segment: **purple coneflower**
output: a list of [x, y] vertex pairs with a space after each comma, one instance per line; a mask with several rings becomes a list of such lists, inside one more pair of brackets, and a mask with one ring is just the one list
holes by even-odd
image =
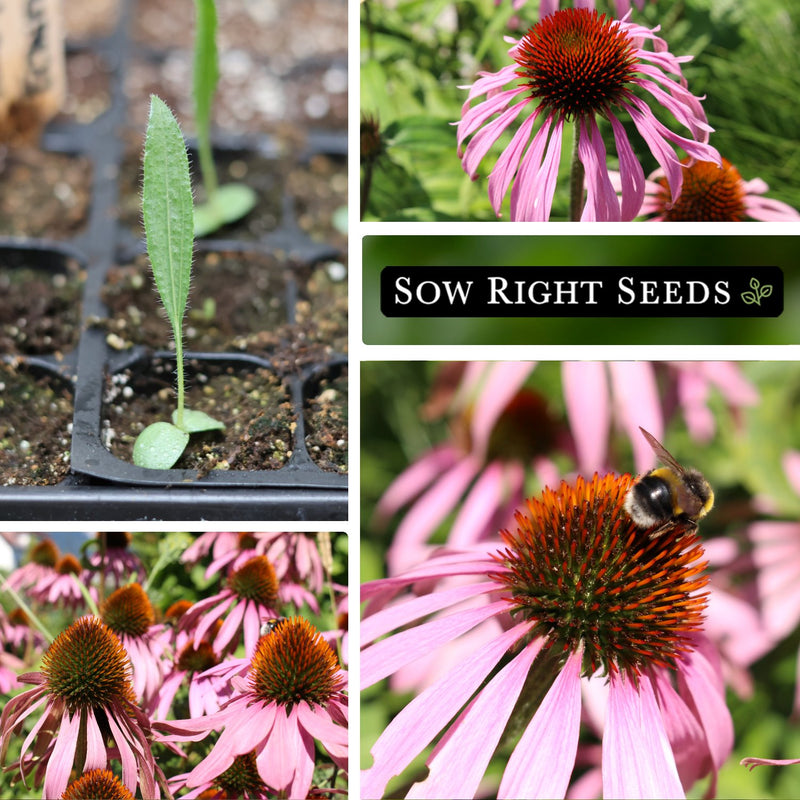
[[[539, 14], [540, 18], [553, 13], [559, 9], [560, 0], [540, 0], [539, 7]], [[624, 17], [631, 9], [631, 0], [613, 0], [614, 9], [617, 17]], [[596, 5], [594, 0], [574, 0], [571, 4], [576, 8], [595, 9]], [[528, 0], [512, 0], [512, 8], [516, 11], [520, 9]], [[645, 0], [632, 0], [638, 10], [642, 10], [644, 6]], [[500, 5], [501, 0], [495, 0], [495, 5]]]
[[145, 580], [146, 575], [144, 566], [139, 556], [129, 550], [129, 546], [132, 540], [132, 534], [125, 532], [99, 532], [93, 542], [97, 544], [97, 549], [86, 556], [90, 567], [85, 576], [84, 581], [88, 584], [94, 573], [100, 573], [102, 581], [108, 580], [114, 589], [128, 583], [133, 579], [141, 583]]
[[347, 769], [347, 723], [346, 674], [340, 669], [335, 654], [312, 625], [299, 616], [281, 622], [261, 639], [243, 677], [231, 678], [238, 693], [215, 714], [198, 719], [153, 723], [167, 741], [201, 740], [211, 730], [224, 729], [209, 755], [189, 773], [173, 782], [176, 786], [199, 787], [217, 782], [235, 764], [237, 757], [255, 758], [256, 773], [268, 788], [289, 797], [306, 797], [313, 783], [315, 740], [320, 741], [338, 768]]
[[739, 222], [748, 220], [767, 221], [800, 221], [800, 213], [786, 203], [763, 196], [770, 189], [765, 182], [758, 178], [748, 181], [744, 180], [737, 169], [723, 157], [721, 166], [711, 162], [682, 160], [685, 166], [683, 187], [679, 198], [672, 203], [667, 183], [661, 169], [650, 175], [645, 185], [644, 201], [639, 214], [655, 221], [682, 221]]
[[118, 636], [130, 658], [134, 693], [146, 710], [150, 708], [159, 691], [169, 655], [167, 638], [169, 634], [162, 625], [155, 625], [155, 615], [151, 602], [139, 583], [132, 583], [115, 590], [100, 607], [100, 617], [110, 630]]
[[257, 555], [251, 557], [242, 565], [229, 574], [226, 587], [217, 594], [197, 602], [182, 615], [179, 624], [183, 630], [193, 629], [195, 647], [203, 640], [216, 621], [225, 616], [223, 623], [214, 639], [215, 652], [220, 653], [234, 650], [239, 641], [240, 631], [244, 631], [245, 652], [252, 654], [258, 641], [262, 620], [281, 615], [276, 611], [279, 599], [279, 583], [272, 564], [265, 556]]
[[[641, 209], [646, 178], [617, 114], [628, 114], [667, 177], [673, 202], [680, 196], [684, 168], [673, 146], [681, 147], [691, 158], [720, 163], [719, 153], [706, 143], [710, 129], [698, 98], [688, 91], [679, 65], [690, 58], [670, 55], [667, 44], [650, 29], [628, 21], [612, 19], [589, 9], [565, 9], [546, 16], [509, 50], [513, 62], [496, 73], [483, 73], [470, 89], [458, 127], [458, 148], [464, 170], [475, 180], [479, 164], [497, 139], [526, 110], [531, 110], [497, 161], [487, 180], [490, 200], [498, 217], [504, 197], [512, 183], [510, 211], [512, 220], [545, 221], [549, 220], [558, 171], [564, 124], [574, 122], [571, 186], [571, 219], [585, 221], [632, 220]], [[622, 191], [619, 200], [608, 172], [605, 144], [596, 117], [604, 119], [612, 129], [618, 158]], [[645, 101], [632, 92], [634, 87], [647, 93], [690, 131], [691, 139], [677, 135], [659, 121]], [[472, 100], [483, 94], [487, 99], [471, 107]], [[653, 51], [643, 49], [647, 39], [653, 43]]]
[[[407, 588], [418, 591], [362, 620], [362, 689], [431, 652], [442, 650], [482, 624], [496, 631], [443, 678], [413, 699], [392, 721], [371, 750], [375, 764], [362, 774], [362, 797], [382, 797], [391, 778], [400, 774], [439, 734], [443, 734], [428, 761], [428, 777], [412, 786], [406, 797], [474, 797], [495, 750], [507, 758], [498, 798], [564, 797], [575, 765], [581, 715], [581, 677], [589, 688], [608, 684], [602, 748], [602, 786], [606, 797], [683, 797], [683, 783], [717, 771], [732, 748], [732, 726], [715, 657], [700, 632], [705, 604], [703, 549], [692, 525], [680, 523], [656, 538], [634, 526], [623, 505], [633, 478], [611, 474], [545, 491], [516, 516], [517, 533], [501, 532], [504, 547], [494, 550], [488, 544], [460, 550], [448, 549], [403, 575], [363, 585], [361, 597], [381, 603]], [[413, 625], [431, 614], [432, 620]]]
[[44, 780], [44, 798], [59, 797], [65, 791], [73, 766], [80, 770], [105, 769], [112, 756], [122, 763], [122, 783], [134, 794], [139, 784], [142, 797], [155, 798], [160, 797], [158, 785], [167, 786], [163, 774], [155, 762], [150, 748], [151, 734], [149, 721], [134, 700], [129, 661], [120, 641], [97, 616], [85, 616], [77, 620], [56, 638], [44, 656], [41, 672], [21, 675], [19, 681], [35, 686], [6, 702], [0, 720], [0, 760], [4, 760], [11, 737], [18, 734], [25, 720], [43, 705], [44, 712], [23, 741], [20, 760], [11, 767], [18, 769], [24, 780], [33, 772], [36, 786]]
[[11, 572], [6, 580], [6, 585], [16, 591], [22, 591], [44, 579], [52, 576], [60, 556], [59, 550], [55, 543], [49, 538], [44, 538], [32, 546], [27, 556], [27, 562]]
[[[32, 599], [43, 604], [61, 605], [72, 610], [76, 610], [84, 607], [86, 603], [78, 582], [82, 571], [81, 564], [75, 556], [68, 554], [58, 560], [52, 572], [46, 575], [29, 589], [29, 593]], [[95, 590], [90, 589], [91, 594], [96, 595]]]

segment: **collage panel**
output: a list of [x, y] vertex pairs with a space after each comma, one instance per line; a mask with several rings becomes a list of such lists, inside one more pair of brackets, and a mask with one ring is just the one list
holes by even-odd
[[361, 218], [366, 221], [609, 221], [706, 222], [799, 221], [800, 196], [796, 150], [799, 9], [780, 0], [681, 0], [476, 0], [431, 2], [360, 2]]
[[[348, 290], [347, 241], [347, 0], [277, 0], [261, 4], [240, 0], [101, 0], [47, 3], [10, 3], [2, 19], [9, 43], [18, 32], [23, 64], [50, 81], [47, 97], [17, 98], [9, 69], [12, 47], [0, 48], [4, 78], [0, 101], [0, 517], [9, 521], [110, 520], [345, 520], [347, 515]], [[301, 44], [310, 35], [319, 43], [312, 54]], [[34, 80], [21, 71], [18, 91]]]
[[363, 334], [366, 344], [509, 345], [783, 345], [800, 343], [800, 325], [795, 309], [800, 308], [800, 272], [796, 256], [800, 243], [798, 235], [673, 235], [602, 235], [562, 230], [559, 235], [367, 235], [362, 239]]
[[800, 419], [797, 414], [800, 366], [796, 361], [366, 361], [362, 364], [361, 473], [361, 797], [788, 797], [797, 794], [800, 735], [796, 724], [800, 562]]
[[250, 798], [254, 799], [348, 796], [348, 538], [344, 533], [242, 532], [169, 532], [131, 533], [0, 533], [0, 749], [2, 798], [87, 798]]

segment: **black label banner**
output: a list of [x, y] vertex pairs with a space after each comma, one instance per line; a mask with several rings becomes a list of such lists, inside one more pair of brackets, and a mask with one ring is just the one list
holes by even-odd
[[525, 267], [451, 266], [413, 267], [387, 266], [381, 272], [381, 312], [388, 317], [778, 317], [784, 310], [784, 286], [782, 270], [776, 266], [745, 267], [701, 266], [662, 267], [554, 266]]

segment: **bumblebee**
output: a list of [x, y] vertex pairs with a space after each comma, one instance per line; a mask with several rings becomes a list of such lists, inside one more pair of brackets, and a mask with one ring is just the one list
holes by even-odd
[[712, 508], [714, 500], [713, 490], [702, 474], [694, 469], [682, 467], [655, 437], [640, 427], [642, 433], [659, 459], [666, 466], [654, 469], [636, 480], [625, 498], [624, 507], [636, 526], [643, 529], [654, 528], [649, 535], [654, 538], [662, 535], [679, 523], [695, 528], [699, 519], [706, 515]]
[[272, 633], [281, 625], [288, 621], [286, 617], [278, 617], [274, 618], [270, 618], [263, 621], [260, 630], [260, 635], [264, 636]]

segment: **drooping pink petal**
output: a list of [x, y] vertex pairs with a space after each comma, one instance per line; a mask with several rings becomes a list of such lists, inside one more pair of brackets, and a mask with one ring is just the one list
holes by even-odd
[[497, 591], [499, 585], [494, 581], [484, 582], [444, 589], [415, 597], [384, 609], [362, 620], [360, 629], [362, 646], [369, 643], [395, 629], [400, 628], [417, 619], [483, 593]]
[[733, 749], [734, 735], [733, 722], [727, 706], [718, 655], [705, 636], [695, 635], [693, 639], [693, 649], [682, 658], [678, 665], [678, 683], [682, 695], [690, 708], [694, 708], [705, 733], [715, 770], [719, 770]]
[[741, 765], [749, 767], [751, 771], [756, 766], [766, 765], [777, 766], [787, 766], [800, 764], [800, 758], [796, 759], [769, 759], [752, 757], [748, 757], [740, 761]]
[[646, 675], [639, 675], [638, 687], [629, 679], [612, 674], [606, 725], [603, 737], [602, 764], [604, 797], [623, 798], [684, 798], [684, 793], [650, 680]]
[[107, 765], [107, 752], [103, 735], [94, 715], [87, 715], [85, 728], [86, 738], [86, 756], [83, 768], [84, 772], [94, 769], [105, 769]]
[[609, 367], [616, 410], [616, 418], [621, 421], [632, 443], [636, 471], [643, 472], [653, 467], [655, 457], [652, 449], [639, 430], [642, 426], [660, 441], [663, 435], [663, 417], [654, 370], [651, 362], [629, 362], [610, 362]]
[[[522, 166], [512, 191], [510, 212], [512, 221], [547, 221], [550, 215], [560, 160], [564, 119], [557, 118], [554, 125], [550, 115], [534, 138], [534, 143], [552, 124], [552, 130], [544, 158], [537, 157], [529, 160], [530, 150], [522, 160]], [[531, 175], [534, 169], [536, 174]]]
[[361, 684], [362, 688], [368, 687], [391, 674], [402, 666], [411, 662], [434, 649], [452, 640], [486, 620], [507, 609], [508, 601], [502, 600], [479, 608], [456, 612], [446, 617], [439, 617], [408, 630], [399, 632], [388, 638], [377, 642], [362, 651]]
[[55, 745], [48, 761], [45, 774], [44, 789], [44, 797], [60, 797], [64, 792], [69, 782], [69, 778], [73, 765], [80, 727], [80, 710], [72, 715], [66, 710], [62, 718], [58, 736], [55, 737]]
[[427, 800], [437, 798], [474, 797], [486, 769], [513, 710], [530, 668], [543, 643], [539, 640], [526, 647], [485, 686], [468, 708], [450, 728], [444, 741], [428, 761], [429, 774], [427, 779], [414, 784], [406, 797]]
[[581, 120], [578, 135], [578, 150], [579, 158], [584, 167], [587, 195], [580, 221], [620, 221], [620, 212], [618, 198], [608, 174], [605, 145], [595, 121], [592, 117], [588, 122]]
[[434, 482], [434, 479], [452, 467], [460, 457], [450, 442], [435, 446], [405, 469], [389, 486], [382, 496], [377, 506], [375, 515], [378, 522], [385, 521]]
[[482, 456], [486, 452], [491, 434], [500, 416], [518, 392], [536, 366], [535, 362], [516, 361], [514, 362], [497, 362], [491, 365], [486, 373], [483, 387], [475, 402], [470, 427], [473, 440], [473, 449]]
[[418, 499], [405, 515], [396, 532], [387, 557], [390, 574], [395, 574], [402, 571], [419, 560], [418, 548], [422, 546], [428, 537], [453, 509], [482, 467], [482, 460], [469, 453], [442, 475], [436, 483]]
[[307, 702], [301, 702], [295, 707], [294, 711], [301, 726], [314, 738], [320, 741], [332, 756], [338, 758], [346, 758], [348, 750], [348, 732], [346, 728], [333, 722], [330, 717], [318, 706], [311, 707]]
[[580, 725], [580, 678], [582, 650], [570, 656], [548, 691], [509, 759], [499, 789], [498, 798], [545, 798], [564, 797], [572, 774], [577, 750]]
[[499, 216], [503, 200], [513, 179], [517, 172], [522, 155], [530, 140], [533, 127], [541, 110], [537, 108], [523, 121], [510, 142], [498, 158], [488, 178], [488, 192], [491, 205], [497, 216]]
[[640, 162], [633, 151], [623, 125], [613, 114], [609, 114], [608, 119], [612, 127], [619, 164], [619, 171], [621, 200], [620, 217], [621, 221], [631, 221], [638, 215], [644, 199], [645, 183], [645, 176]]
[[461, 667], [413, 699], [389, 724], [371, 750], [374, 760], [374, 766], [362, 772], [361, 793], [363, 797], [375, 798], [383, 795], [386, 785], [393, 776], [401, 773], [410, 763], [431, 741], [469, 699], [507, 650], [524, 634], [526, 629], [516, 626], [498, 637], [462, 663]]
[[563, 391], [569, 425], [572, 432], [577, 453], [577, 464], [579, 471], [591, 473], [604, 467], [607, 463], [607, 450], [611, 421], [611, 406], [605, 362], [575, 361], [564, 361], [561, 370]]
[[528, 103], [524, 102], [513, 105], [506, 109], [495, 119], [487, 123], [479, 130], [475, 134], [467, 146], [462, 157], [462, 168], [473, 180], [477, 175], [478, 166], [495, 142], [516, 119]]

